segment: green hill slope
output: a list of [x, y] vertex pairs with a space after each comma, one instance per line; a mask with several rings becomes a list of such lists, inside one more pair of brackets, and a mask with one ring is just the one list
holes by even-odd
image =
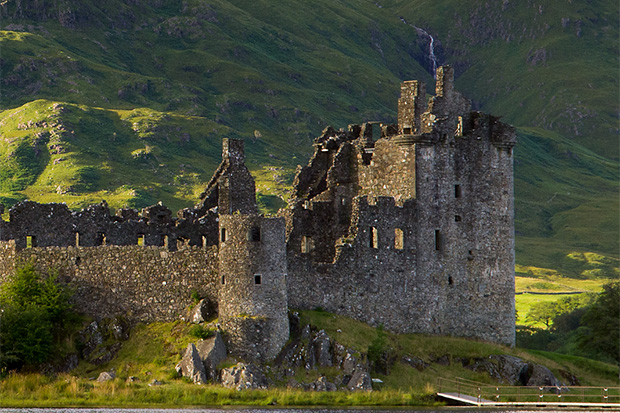
[[[610, 1], [580, 2], [447, 2], [391, 0], [353, 2], [251, 1], [150, 0], [141, 2], [76, 0], [27, 2], [18, 0], [1, 4], [0, 195], [7, 206], [26, 197], [40, 202], [63, 201], [76, 208], [106, 198], [112, 207], [142, 207], [160, 200], [173, 209], [191, 205], [219, 161], [221, 137], [245, 137], [250, 167], [257, 176], [260, 203], [266, 208], [278, 208], [285, 196], [297, 164], [306, 164], [313, 138], [328, 124], [338, 127], [369, 120], [394, 121], [400, 80], [423, 79], [432, 93], [430, 33], [438, 63], [450, 63], [457, 68], [457, 87], [480, 108], [522, 128], [515, 153], [517, 261], [522, 266], [550, 268], [570, 277], [617, 277], [618, 240], [617, 47], [616, 4]], [[599, 253], [601, 260], [580, 260], [584, 253]]]

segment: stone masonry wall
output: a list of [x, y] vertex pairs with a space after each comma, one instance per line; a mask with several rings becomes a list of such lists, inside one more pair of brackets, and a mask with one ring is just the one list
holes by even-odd
[[195, 289], [200, 296], [209, 298], [213, 302], [217, 302], [217, 247], [189, 247], [172, 252], [163, 247], [117, 246], [65, 248], [53, 247], [24, 249], [17, 253], [17, 260], [9, 258], [14, 251], [12, 241], [0, 243], [3, 258], [0, 262], [2, 272], [0, 280], [5, 280], [12, 269], [12, 261], [31, 261], [41, 270], [58, 269], [62, 280], [74, 289], [74, 305], [77, 310], [97, 319], [124, 315], [130, 322], [171, 321], [184, 314], [184, 310], [192, 303], [191, 292]]

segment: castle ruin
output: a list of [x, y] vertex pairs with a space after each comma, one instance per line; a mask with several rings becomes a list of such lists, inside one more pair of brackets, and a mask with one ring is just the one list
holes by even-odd
[[20, 203], [11, 208], [9, 221], [0, 221], [0, 279], [8, 277], [18, 262], [32, 260], [39, 268], [58, 268], [63, 280], [76, 288], [76, 308], [96, 318], [123, 315], [135, 323], [178, 319], [190, 303], [192, 289], [218, 306], [219, 319], [232, 353], [250, 360], [273, 360], [288, 338], [288, 308], [311, 309], [319, 307], [397, 332], [456, 335], [511, 345], [515, 344], [513, 163], [514, 129], [491, 116], [471, 110], [471, 103], [454, 90], [452, 68], [438, 68], [435, 94], [427, 103], [425, 85], [416, 81], [403, 82], [398, 107], [398, 125], [366, 123], [339, 130], [328, 128], [314, 141], [315, 151], [309, 163], [298, 171], [289, 205], [275, 219], [260, 216], [256, 205], [254, 180], [244, 164], [243, 140], [224, 139], [222, 161], [195, 207], [179, 211], [176, 218], [161, 204], [141, 210], [121, 209], [112, 216], [105, 202], [73, 213], [63, 204]]

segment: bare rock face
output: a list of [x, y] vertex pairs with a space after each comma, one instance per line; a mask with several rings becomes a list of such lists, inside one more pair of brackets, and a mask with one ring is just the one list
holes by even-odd
[[215, 336], [204, 340], [200, 340], [196, 345], [199, 356], [203, 363], [207, 380], [214, 381], [218, 380], [217, 365], [227, 357], [227, 353], [225, 344], [219, 331], [218, 331]]
[[201, 299], [198, 303], [190, 312], [189, 317], [189, 321], [193, 323], [198, 324], [206, 321], [212, 318], [216, 312], [215, 306], [212, 302], [207, 299]]
[[487, 358], [464, 361], [463, 366], [477, 372], [486, 372], [491, 377], [503, 383], [510, 385], [554, 387], [561, 384], [549, 369], [541, 365], [526, 362], [519, 358], [514, 356], [502, 355], [492, 355]]
[[204, 365], [196, 347], [193, 343], [190, 343], [187, 348], [183, 358], [176, 366], [175, 368], [179, 376], [191, 378], [195, 384], [202, 384], [207, 382], [207, 377]]
[[335, 384], [331, 382], [329, 382], [325, 376], [321, 376], [314, 382], [305, 387], [307, 389], [305, 390], [318, 391], [329, 391], [329, 392], [338, 390]]
[[246, 389], [266, 389], [268, 385], [267, 379], [263, 372], [257, 366], [250, 364], [239, 363], [232, 367], [223, 369], [221, 373], [221, 384], [225, 387], [235, 389], [239, 391]]
[[419, 371], [424, 371], [427, 367], [431, 366], [423, 360], [419, 358], [405, 355], [401, 358], [402, 362], [407, 364]]
[[548, 368], [538, 364], [534, 364], [528, 381], [526, 385], [529, 386], [538, 386], [553, 387], [561, 385], [561, 384], [554, 375]]
[[493, 355], [488, 358], [497, 362], [500, 380], [506, 383], [514, 385], [527, 384], [528, 364], [521, 359], [517, 357], [505, 355]]
[[332, 355], [331, 342], [330, 338], [324, 330], [320, 330], [313, 339], [311, 343], [311, 350], [318, 365], [324, 367], [330, 367], [333, 365], [332, 360]]
[[370, 375], [365, 367], [359, 364], [354, 371], [350, 379], [346, 385], [347, 389], [351, 391], [362, 390], [372, 390], [372, 384]]

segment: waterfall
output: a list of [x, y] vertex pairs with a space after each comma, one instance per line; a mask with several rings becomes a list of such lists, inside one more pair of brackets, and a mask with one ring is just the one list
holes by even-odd
[[437, 58], [435, 54], [434, 48], [434, 44], [435, 40], [434, 40], [433, 36], [423, 29], [407, 22], [401, 15], [399, 18], [403, 23], [408, 25], [414, 28], [419, 36], [427, 37], [429, 40], [429, 48], [428, 57], [430, 61], [431, 65], [430, 67], [433, 78], [436, 78], [436, 72], [438, 64]]
[[431, 35], [427, 33], [430, 39], [429, 46], [429, 59], [431, 60], [432, 68], [432, 74], [434, 78], [436, 78], [437, 60], [434, 51], [434, 39]]

